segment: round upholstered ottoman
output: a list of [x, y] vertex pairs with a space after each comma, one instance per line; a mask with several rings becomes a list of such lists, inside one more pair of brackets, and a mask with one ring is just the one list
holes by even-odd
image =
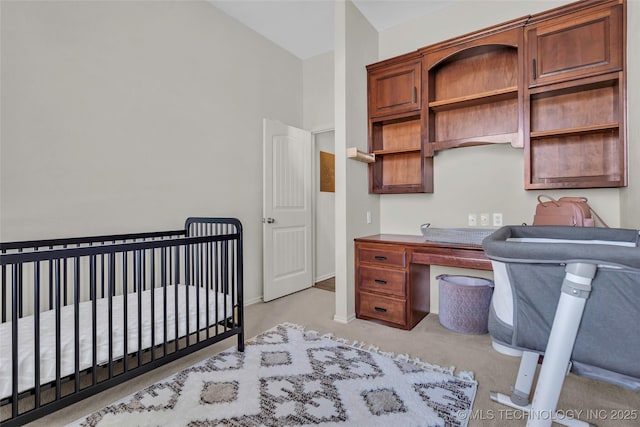
[[488, 317], [493, 289], [493, 281], [483, 278], [453, 275], [440, 275], [436, 277], [439, 281], [439, 321], [446, 328], [457, 332], [469, 334], [483, 334], [488, 333]]

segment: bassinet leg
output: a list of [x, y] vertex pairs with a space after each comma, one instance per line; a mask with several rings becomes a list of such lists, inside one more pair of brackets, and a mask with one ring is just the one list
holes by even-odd
[[586, 302], [591, 290], [591, 282], [597, 269], [596, 265], [583, 263], [573, 263], [566, 266], [566, 274], [562, 285], [561, 294], [551, 330], [529, 415], [527, 427], [550, 427], [553, 421], [564, 424], [561, 419], [556, 419], [556, 408], [567, 370]]
[[513, 386], [511, 396], [495, 392], [491, 392], [490, 396], [492, 400], [505, 405], [528, 412], [530, 409], [530, 404], [529, 399], [535, 374], [537, 368], [539, 356], [538, 353], [525, 351], [522, 355], [517, 377], [515, 385]]
[[515, 384], [510, 398], [515, 404], [523, 406], [528, 405], [533, 382], [539, 359], [539, 354], [532, 352], [523, 352], [516, 382]]

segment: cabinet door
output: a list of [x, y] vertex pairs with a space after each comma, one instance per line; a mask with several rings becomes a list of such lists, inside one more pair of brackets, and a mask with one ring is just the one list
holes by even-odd
[[421, 105], [420, 101], [421, 75], [421, 61], [414, 61], [412, 62], [386, 66], [369, 72], [368, 80], [369, 106], [369, 117], [378, 117], [419, 110]]
[[602, 5], [567, 15], [542, 21], [527, 28], [527, 71], [529, 87], [533, 87], [553, 83], [622, 70], [623, 55], [622, 51], [623, 45], [623, 6], [614, 2], [609, 2]]

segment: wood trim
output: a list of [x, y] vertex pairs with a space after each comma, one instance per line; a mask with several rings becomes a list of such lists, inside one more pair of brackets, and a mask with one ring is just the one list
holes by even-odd
[[424, 55], [453, 47], [459, 47], [466, 44], [514, 29], [524, 27], [530, 19], [529, 15], [521, 17], [477, 31], [460, 36], [448, 39], [444, 41], [421, 48], [417, 51]]

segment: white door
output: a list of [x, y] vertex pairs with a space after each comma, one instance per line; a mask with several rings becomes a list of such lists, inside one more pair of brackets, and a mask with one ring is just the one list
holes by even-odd
[[264, 118], [263, 126], [263, 301], [269, 301], [312, 286], [312, 161], [312, 141], [310, 132]]

